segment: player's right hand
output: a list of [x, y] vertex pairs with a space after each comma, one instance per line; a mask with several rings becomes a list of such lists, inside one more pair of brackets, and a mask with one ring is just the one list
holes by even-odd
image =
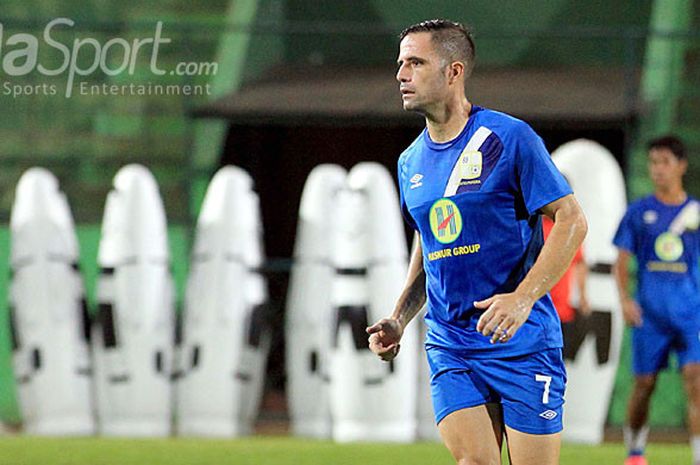
[[579, 298], [578, 311], [582, 316], [587, 317], [591, 315], [592, 313], [592, 309], [585, 295], [581, 295]]
[[642, 313], [640, 308], [637, 302], [632, 298], [628, 297], [622, 300], [622, 305], [623, 319], [628, 325], [638, 327], [642, 325]]
[[400, 347], [399, 343], [402, 336], [403, 330], [400, 323], [395, 318], [384, 318], [366, 329], [369, 335], [369, 347], [371, 351], [380, 357], [383, 361], [392, 361], [398, 354]]

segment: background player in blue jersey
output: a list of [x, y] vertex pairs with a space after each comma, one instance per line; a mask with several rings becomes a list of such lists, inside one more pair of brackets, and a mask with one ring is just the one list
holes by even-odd
[[[698, 228], [700, 213], [698, 201], [687, 195], [683, 187], [682, 178], [688, 166], [684, 146], [678, 138], [668, 136], [649, 142], [649, 172], [654, 185], [654, 194], [632, 203], [622, 220], [613, 242], [620, 249], [615, 268], [615, 274], [625, 321], [632, 326], [632, 351], [635, 380], [633, 392], [629, 400], [624, 436], [630, 454], [625, 463], [629, 465], [644, 465], [646, 461], [643, 455], [648, 431], [647, 424], [649, 401], [654, 389], [658, 372], [667, 366], [670, 351], [676, 352], [689, 399], [688, 422], [695, 465], [700, 463], [700, 273], [697, 266], [700, 255], [700, 234]], [[630, 271], [629, 266], [633, 255], [637, 261], [637, 292], [634, 298], [629, 292], [628, 279]]]
[[[409, 27], [401, 34], [397, 73], [404, 109], [424, 114], [427, 127], [399, 159], [399, 185], [404, 216], [420, 237], [411, 257], [406, 285], [391, 315], [368, 328], [371, 350], [387, 361], [397, 355], [403, 330], [427, 300], [427, 327], [426, 350], [431, 370], [431, 388], [436, 419], [442, 438], [458, 464], [499, 464], [503, 433], [507, 435], [509, 454], [516, 465], [558, 465], [563, 397], [566, 379], [561, 353], [562, 339], [559, 321], [547, 291], [561, 277], [583, 239], [587, 228], [585, 219], [565, 180], [554, 166], [540, 138], [527, 124], [507, 115], [472, 105], [465, 96], [465, 82], [475, 61], [472, 37], [460, 24], [437, 19]], [[541, 213], [553, 218], [555, 224], [543, 248]]]

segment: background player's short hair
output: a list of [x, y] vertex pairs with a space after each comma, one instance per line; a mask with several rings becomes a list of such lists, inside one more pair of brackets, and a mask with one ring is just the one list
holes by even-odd
[[665, 148], [672, 152], [678, 160], [687, 160], [687, 156], [685, 146], [681, 140], [681, 139], [674, 135], [666, 135], [653, 139], [647, 143], [647, 148], [648, 150]]
[[399, 41], [403, 40], [408, 34], [422, 32], [430, 32], [432, 41], [443, 57], [448, 63], [459, 61], [464, 63], [465, 67], [465, 78], [470, 75], [474, 66], [475, 58], [475, 48], [472, 33], [469, 29], [460, 23], [442, 19], [432, 19], [411, 25], [402, 31], [399, 36]]

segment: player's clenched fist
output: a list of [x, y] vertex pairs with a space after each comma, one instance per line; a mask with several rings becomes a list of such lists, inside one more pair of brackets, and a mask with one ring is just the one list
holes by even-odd
[[384, 318], [366, 329], [369, 335], [369, 347], [372, 352], [376, 354], [384, 361], [390, 361], [396, 357], [399, 351], [400, 347], [399, 343], [403, 333], [403, 329], [398, 321], [392, 318]]

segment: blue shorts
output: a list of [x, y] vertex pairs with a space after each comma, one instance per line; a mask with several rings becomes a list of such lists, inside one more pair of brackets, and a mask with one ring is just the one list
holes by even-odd
[[642, 375], [655, 374], [668, 366], [670, 351], [676, 352], [680, 368], [689, 363], [700, 363], [700, 325], [692, 320], [682, 320], [679, 325], [673, 325], [669, 322], [660, 321], [656, 322], [653, 318], [643, 318], [643, 326], [632, 328], [632, 349], [633, 371], [635, 375]]
[[503, 410], [504, 423], [509, 427], [521, 432], [532, 434], [551, 434], [559, 432], [563, 429], [562, 420], [566, 374], [561, 349], [548, 349], [524, 356], [500, 359], [479, 359], [467, 358], [443, 348], [431, 346], [426, 350], [431, 372], [431, 391], [436, 423], [438, 423], [449, 414], [458, 410], [491, 403], [500, 403]]

